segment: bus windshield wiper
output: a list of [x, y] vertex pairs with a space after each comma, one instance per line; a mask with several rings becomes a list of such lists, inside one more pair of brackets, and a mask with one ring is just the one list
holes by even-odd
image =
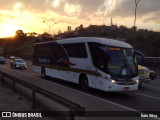
[[133, 74], [134, 76], [134, 73], [131, 67], [127, 61], [125, 57], [123, 60], [127, 70], [127, 67], [130, 72], [132, 76]]
[[[119, 76], [123, 74], [122, 73], [123, 69], [126, 69], [127, 76], [131, 76], [135, 74], [134, 73], [131, 67], [127, 61], [126, 58], [123, 59], [124, 65], [121, 66], [119, 74], [118, 73]], [[131, 74], [129, 75], [127, 71], [128, 69]]]

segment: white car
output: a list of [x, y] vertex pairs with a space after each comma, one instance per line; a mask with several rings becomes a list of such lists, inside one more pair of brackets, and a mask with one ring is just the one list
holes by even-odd
[[150, 81], [155, 79], [156, 77], [156, 72], [155, 72], [144, 66], [138, 65], [139, 79], [140, 84], [139, 85], [140, 87], [143, 83], [147, 83], [150, 82]]
[[10, 67], [13, 68], [17, 68], [26, 69], [27, 68], [27, 64], [26, 63], [23, 59], [17, 58], [16, 58], [12, 60], [10, 64]]

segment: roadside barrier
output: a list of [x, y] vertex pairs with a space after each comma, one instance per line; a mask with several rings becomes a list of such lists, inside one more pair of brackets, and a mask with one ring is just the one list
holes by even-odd
[[1, 83], [2, 87], [4, 84], [5, 78], [7, 78], [11, 80], [12, 80], [12, 89], [13, 93], [15, 92], [16, 84], [17, 83], [22, 85], [32, 90], [32, 108], [35, 109], [36, 107], [36, 93], [38, 93], [48, 98], [52, 98], [50, 99], [57, 103], [60, 104], [65, 107], [69, 109], [70, 119], [70, 120], [74, 120], [76, 116], [84, 116], [85, 112], [85, 108], [80, 106], [79, 104], [75, 103], [64, 98], [48, 91], [32, 84], [25, 81], [22, 81], [22, 80], [10, 75], [11, 74], [6, 73], [2, 71], [0, 71], [1, 77]]

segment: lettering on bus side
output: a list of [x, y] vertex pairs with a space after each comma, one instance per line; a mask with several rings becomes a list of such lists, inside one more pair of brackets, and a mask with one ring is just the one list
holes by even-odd
[[38, 62], [43, 63], [49, 63], [50, 61], [50, 59], [42, 58], [38, 57]]
[[65, 58], [61, 58], [57, 60], [57, 63], [62, 63], [68, 66], [75, 66], [76, 64], [69, 61], [70, 60]]

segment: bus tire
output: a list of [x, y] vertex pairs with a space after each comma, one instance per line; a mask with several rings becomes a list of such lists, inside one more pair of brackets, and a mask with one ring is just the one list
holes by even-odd
[[81, 78], [80, 76], [80, 86], [82, 90], [87, 91], [89, 89], [88, 80], [86, 76], [82, 76]]
[[152, 76], [151, 77], [150, 75], [150, 79], [153, 80], [156, 78]]
[[13, 68], [11, 63], [10, 66], [11, 70]]
[[44, 67], [41, 69], [41, 76], [42, 78], [46, 78], [46, 71]]
[[139, 83], [138, 88], [139, 89], [143, 88], [142, 87], [142, 83]]

